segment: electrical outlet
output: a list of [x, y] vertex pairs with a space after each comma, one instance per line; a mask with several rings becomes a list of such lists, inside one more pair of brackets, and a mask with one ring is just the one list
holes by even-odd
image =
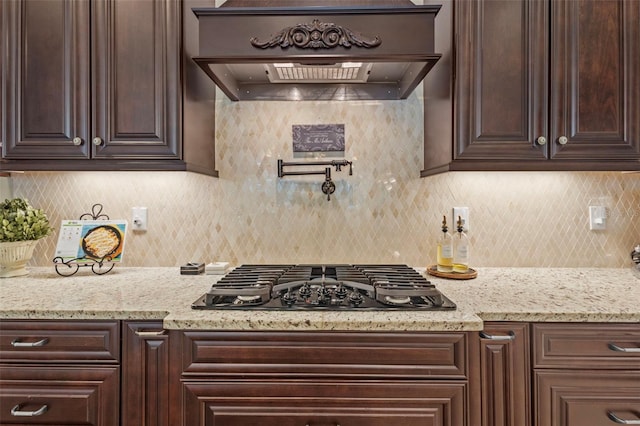
[[453, 220], [451, 228], [452, 228], [454, 232], [457, 230], [457, 225], [458, 217], [461, 217], [462, 221], [463, 229], [464, 233], [469, 231], [469, 207], [453, 207]]
[[132, 207], [132, 215], [133, 231], [147, 231], [148, 222], [147, 207]]
[[607, 208], [604, 206], [589, 206], [589, 230], [606, 230], [607, 212]]

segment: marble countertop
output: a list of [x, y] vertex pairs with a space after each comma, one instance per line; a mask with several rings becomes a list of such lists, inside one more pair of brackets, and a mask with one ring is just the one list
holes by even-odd
[[82, 269], [73, 277], [60, 277], [52, 267], [31, 268], [28, 276], [0, 280], [0, 319], [162, 319], [166, 329], [284, 330], [449, 331], [481, 330], [485, 321], [612, 322], [640, 322], [640, 280], [628, 269], [588, 268], [478, 268], [478, 277], [472, 280], [451, 280], [428, 276], [438, 289], [457, 304], [458, 310], [439, 312], [394, 311], [310, 311], [255, 311], [192, 310], [191, 304], [208, 290], [217, 277], [212, 275], [180, 276], [178, 268], [134, 268], [116, 267], [109, 274], [98, 276]]

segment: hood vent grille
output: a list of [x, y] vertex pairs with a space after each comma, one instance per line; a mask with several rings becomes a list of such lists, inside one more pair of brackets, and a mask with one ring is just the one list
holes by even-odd
[[367, 81], [372, 64], [355, 63], [347, 62], [347, 63], [328, 65], [307, 65], [290, 63], [266, 64], [269, 81], [273, 83], [288, 83], [295, 82], [302, 83], [306, 82], [323, 83], [364, 83]]

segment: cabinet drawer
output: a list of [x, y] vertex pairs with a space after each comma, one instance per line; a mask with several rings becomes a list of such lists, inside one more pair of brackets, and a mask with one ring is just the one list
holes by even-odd
[[[624, 421], [640, 421], [638, 407], [640, 407], [640, 371], [563, 371], [544, 370], [535, 372], [535, 389], [537, 401], [536, 419], [535, 426], [612, 426], [616, 424], [625, 424]], [[615, 416], [622, 421], [617, 421], [610, 416]]]
[[82, 368], [66, 367], [56, 367], [13, 366], [9, 367], [0, 367], [0, 424], [5, 425], [15, 424], [116, 426], [119, 421], [119, 368], [115, 366]]
[[280, 332], [211, 332], [185, 331], [182, 336], [183, 376], [198, 375], [235, 376], [305, 377], [393, 377], [416, 378], [432, 377], [445, 378], [465, 378], [466, 372], [465, 352], [466, 338], [465, 333], [346, 333], [306, 332], [302, 333]]
[[3, 363], [12, 362], [69, 363], [77, 362], [106, 363], [118, 363], [120, 357], [119, 352], [119, 342], [120, 336], [117, 321], [94, 322], [84, 321], [43, 321], [30, 320], [26, 321], [0, 321], [0, 359]]
[[387, 426], [392, 425], [415, 426], [463, 426], [467, 424], [464, 405], [466, 386], [465, 382], [441, 381], [434, 382], [398, 381], [320, 381], [312, 384], [300, 382], [272, 381], [197, 382], [183, 383], [185, 403], [185, 425], [225, 426], [243, 426], [250, 425], [273, 426], [321, 426], [330, 425], [353, 426]]
[[533, 329], [534, 355], [534, 368], [576, 368], [635, 369], [640, 369], [640, 327], [636, 324], [534, 324]]

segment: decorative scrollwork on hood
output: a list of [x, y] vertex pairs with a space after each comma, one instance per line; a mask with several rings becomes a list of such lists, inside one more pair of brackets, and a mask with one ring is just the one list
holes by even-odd
[[362, 35], [347, 28], [331, 23], [325, 23], [315, 19], [310, 23], [299, 24], [284, 29], [267, 41], [261, 42], [256, 36], [250, 39], [251, 44], [255, 47], [264, 49], [274, 47], [279, 45], [282, 48], [295, 47], [303, 49], [330, 49], [339, 46], [350, 48], [354, 46], [366, 48], [374, 48], [380, 45], [382, 41], [378, 36], [372, 37]]

